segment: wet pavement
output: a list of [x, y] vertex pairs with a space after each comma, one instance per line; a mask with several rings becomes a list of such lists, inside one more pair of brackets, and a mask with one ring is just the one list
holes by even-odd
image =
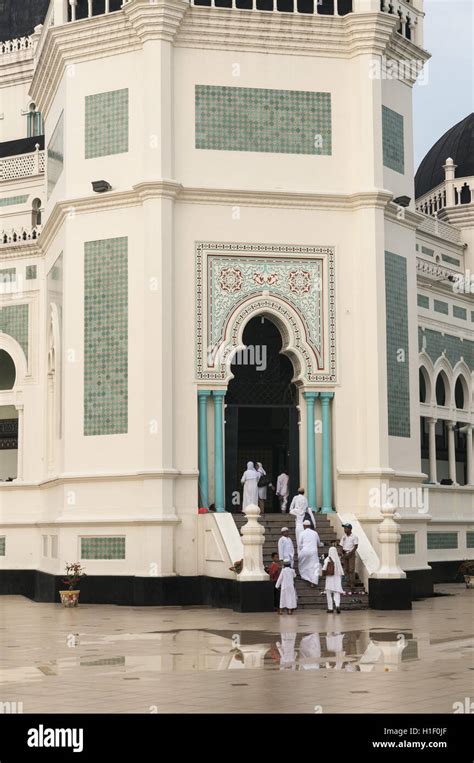
[[393, 712], [420, 713], [453, 712], [453, 704], [474, 696], [474, 636], [473, 593], [460, 585], [438, 586], [438, 591], [453, 594], [415, 602], [412, 612], [354, 611], [338, 615], [304, 610], [291, 615], [238, 613], [201, 607], [136, 608], [107, 605], [80, 605], [78, 609], [62, 609], [60, 605], [36, 603], [22, 597], [0, 597], [0, 704], [0, 709], [19, 706], [23, 712], [111, 712], [115, 713], [234, 712]]

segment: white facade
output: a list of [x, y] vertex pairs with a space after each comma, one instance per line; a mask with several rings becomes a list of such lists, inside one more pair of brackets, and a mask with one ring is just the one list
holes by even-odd
[[[474, 202], [442, 222], [414, 209], [411, 75], [400, 81], [374, 75], [374, 60], [427, 61], [422, 45], [422, 1], [393, 3], [414, 20], [410, 39], [398, 31], [398, 21], [374, 0], [352, 0], [353, 12], [343, 16], [193, 6], [184, 0], [130, 0], [117, 11], [72, 21], [68, 2], [52, 0], [47, 18], [24, 50], [14, 43], [0, 57], [1, 141], [26, 138], [26, 112], [32, 102], [44, 119], [46, 166], [42, 149], [0, 159], [1, 198], [7, 200], [1, 207], [0, 269], [5, 271], [1, 302], [0, 348], [12, 357], [16, 371], [14, 387], [0, 390], [1, 419], [18, 418], [18, 449], [2, 449], [0, 481], [1, 533], [6, 539], [0, 570], [36, 570], [60, 576], [67, 561], [81, 560], [89, 575], [136, 576], [230, 576], [227, 562], [239, 544], [227, 519], [198, 516], [198, 391], [226, 392], [231, 368], [210, 368], [206, 356], [200, 365], [197, 341], [202, 328], [205, 355], [214, 330], [232, 357], [250, 317], [262, 315], [275, 323], [283, 337], [283, 351], [292, 360], [298, 392], [300, 482], [308, 480], [306, 393], [331, 393], [330, 500], [340, 517], [354, 517], [367, 539], [367, 558], [380, 553], [377, 531], [384, 501], [425, 487], [424, 497], [398, 509], [400, 531], [415, 550], [399, 555], [403, 571], [428, 571], [429, 563], [472, 558], [474, 474], [472, 464], [472, 363], [418, 350], [417, 327], [470, 342], [472, 362], [474, 303], [472, 293], [455, 293], [447, 276], [474, 269], [473, 238]], [[216, 148], [217, 135], [198, 123], [196, 100], [208, 85], [211, 98], [233, 98], [230, 88], [279, 91], [283, 105], [295, 91], [330, 95], [328, 133], [314, 136], [319, 153], [282, 147], [260, 150], [251, 141], [265, 130], [277, 141], [260, 101], [244, 116], [256, 125], [253, 134], [219, 137], [236, 143], [230, 149]], [[466, 476], [460, 454], [431, 467], [420, 442], [420, 416], [466, 425]], [[283, 276], [307, 262], [309, 277], [322, 272], [321, 306], [313, 318], [305, 312], [298, 285], [287, 300], [266, 277], [265, 257]], [[406, 294], [401, 381], [409, 400], [396, 436], [399, 400], [391, 377], [393, 341], [387, 298], [393, 286]], [[211, 290], [210, 256], [215, 253], [216, 268], [238, 268], [247, 252], [259, 253], [261, 289], [217, 294]], [[209, 502], [216, 501], [213, 395], [205, 402], [208, 425]], [[323, 504], [323, 437], [316, 428], [316, 508]], [[427, 533], [457, 533], [457, 547], [428, 548]], [[436, 403], [435, 386], [439, 370], [446, 374], [448, 396], [443, 406]], [[386, 282], [388, 266], [405, 271], [405, 284]], [[419, 404], [419, 365], [425, 369], [428, 394]], [[463, 409], [456, 408], [454, 388], [459, 375], [464, 389]], [[429, 476], [437, 482], [452, 473], [459, 485], [424, 485]], [[91, 182], [108, 181], [112, 190], [94, 194]], [[434, 299], [449, 303], [448, 315], [434, 311]], [[110, 341], [109, 351], [94, 363], [95, 349]], [[41, 219], [34, 218], [33, 199], [41, 199]], [[453, 318], [453, 304], [466, 311], [466, 319]], [[418, 293], [429, 297], [429, 308], [416, 305]], [[316, 398], [315, 419], [323, 417], [321, 397]], [[201, 127], [210, 147], [198, 147]], [[460, 264], [437, 260], [438, 250]], [[443, 535], [438, 545], [453, 543], [452, 536]], [[393, 201], [409, 196], [407, 208]]]

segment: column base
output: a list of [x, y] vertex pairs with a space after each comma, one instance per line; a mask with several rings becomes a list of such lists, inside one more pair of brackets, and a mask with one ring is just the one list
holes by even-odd
[[321, 507], [320, 512], [324, 514], [331, 513], [335, 512], [333, 511], [335, 510], [331, 507]]
[[369, 603], [369, 607], [373, 609], [384, 610], [408, 610], [412, 609], [412, 588], [410, 580], [405, 578], [391, 579], [377, 579], [369, 578], [368, 585]]

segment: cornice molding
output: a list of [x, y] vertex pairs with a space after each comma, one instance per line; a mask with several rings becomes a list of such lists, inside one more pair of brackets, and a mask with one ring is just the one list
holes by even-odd
[[459, 205], [454, 207], [444, 208], [439, 214], [439, 218], [441, 221], [449, 223], [458, 227], [474, 227], [474, 203], [467, 205]]
[[[386, 207], [385, 216], [386, 219], [396, 224], [403, 226], [412, 230], [416, 230], [423, 218], [421, 214], [413, 210], [406, 208], [402, 208], [396, 204], [391, 200]], [[403, 209], [403, 216], [400, 216], [400, 210]], [[393, 199], [393, 194], [391, 194], [391, 199]]]

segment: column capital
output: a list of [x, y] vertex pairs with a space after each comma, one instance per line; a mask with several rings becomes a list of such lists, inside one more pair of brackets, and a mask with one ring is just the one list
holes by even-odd
[[307, 391], [303, 392], [303, 397], [308, 401], [313, 401], [319, 396], [319, 392], [311, 391]]
[[227, 394], [227, 390], [213, 390], [212, 392], [212, 396], [217, 400], [222, 400], [225, 396]]
[[449, 420], [450, 421], [446, 421], [446, 427], [451, 430], [454, 430], [456, 427], [457, 423], [458, 422]]
[[433, 417], [426, 417], [429, 424], [436, 424], [438, 420], [437, 418]]
[[203, 399], [207, 398], [207, 397], [211, 396], [211, 391], [207, 390], [198, 389], [198, 398]]
[[323, 402], [327, 402], [334, 397], [334, 392], [322, 392], [318, 394]]

